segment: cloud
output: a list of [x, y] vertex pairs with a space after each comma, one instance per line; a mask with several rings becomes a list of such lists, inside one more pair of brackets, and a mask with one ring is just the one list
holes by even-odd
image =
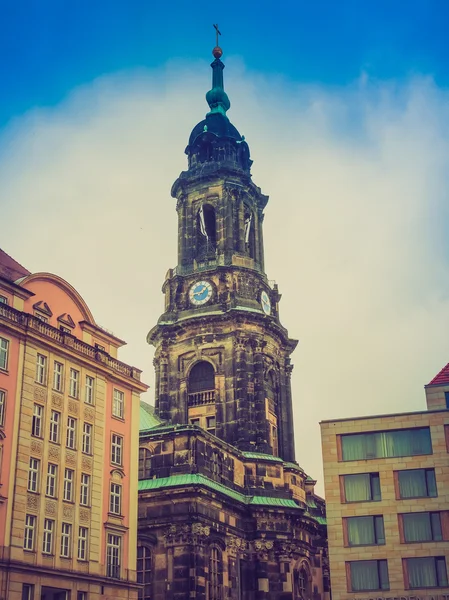
[[[423, 386], [449, 359], [448, 201], [448, 94], [427, 77], [416, 77], [402, 83], [373, 81], [364, 76], [346, 88], [297, 85], [285, 79], [246, 71], [242, 61], [229, 59], [224, 75], [232, 105], [229, 117], [249, 141], [254, 161], [252, 178], [270, 197], [265, 220], [265, 247], [268, 278], [277, 280], [283, 296], [280, 307], [282, 322], [300, 342], [294, 356], [293, 388], [298, 462], [315, 477], [322, 478], [319, 419], [425, 409]], [[71, 93], [59, 106], [35, 109], [9, 125], [0, 139], [1, 246], [32, 271], [53, 271], [68, 280], [84, 297], [99, 322], [129, 342], [120, 357], [144, 369], [145, 380], [152, 384], [152, 353], [144, 338], [164, 308], [161, 287], [167, 269], [176, 265], [177, 219], [170, 187], [187, 162], [183, 153], [191, 129], [206, 113], [204, 94], [210, 85], [207, 63], [172, 63], [160, 70], [127, 72], [105, 77]]]

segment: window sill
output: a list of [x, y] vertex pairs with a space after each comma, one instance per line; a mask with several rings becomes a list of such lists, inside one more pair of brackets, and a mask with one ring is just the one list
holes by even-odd
[[123, 423], [125, 423], [125, 418], [118, 415], [111, 414], [112, 418]]
[[42, 382], [44, 383], [35, 380], [34, 382], [35, 384], [40, 386], [41, 387], [47, 387], [47, 383], [46, 382]]
[[436, 498], [439, 496], [412, 496], [408, 497], [400, 497], [394, 498], [399, 501], [402, 500], [410, 500], [428, 498]]
[[73, 505], [76, 503], [74, 502], [76, 501], [72, 500], [63, 499], [63, 502], [67, 504]]
[[56, 392], [62, 395], [64, 394], [62, 393], [64, 393], [62, 389], [58, 389], [53, 387], [52, 390], [54, 392]]
[[79, 400], [79, 397], [77, 396], [73, 396], [69, 394], [68, 395], [68, 396], [70, 399]]
[[356, 504], [365, 503], [380, 502], [382, 501], [381, 497], [380, 499], [361, 500], [356, 500], [350, 501], [346, 500], [341, 504]]
[[0, 368], [0, 372], [6, 375], [9, 375], [9, 373], [8, 369], [6, 369]]
[[67, 446], [67, 444], [65, 447], [66, 449], [71, 451], [75, 451], [77, 450], [76, 447]]
[[92, 457], [93, 455], [93, 453], [92, 452], [88, 452], [82, 451], [82, 453], [84, 456], [88, 456]]
[[39, 435], [38, 435], [31, 433], [31, 437], [35, 438], [36, 439], [43, 440], [43, 436]]
[[54, 496], [52, 496], [45, 494], [45, 497], [56, 501], [58, 498]]
[[27, 489], [27, 493], [30, 493], [36, 495], [40, 495], [40, 492], [39, 491], [35, 491]]

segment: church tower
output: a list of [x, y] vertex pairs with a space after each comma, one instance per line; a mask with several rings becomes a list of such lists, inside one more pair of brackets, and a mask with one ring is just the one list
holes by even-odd
[[210, 109], [204, 120], [194, 127], [187, 146], [188, 169], [180, 174], [172, 187], [178, 218], [178, 265], [168, 271], [164, 284], [165, 310], [146, 339], [155, 346], [155, 408], [142, 403], [139, 448], [139, 519], [137, 567], [140, 600], [330, 600], [324, 500], [314, 493], [315, 481], [295, 462], [291, 386], [291, 354], [298, 342], [290, 339], [279, 318], [280, 295], [276, 284], [268, 280], [264, 266], [263, 219], [268, 199], [252, 181], [250, 152], [247, 142], [227, 118], [230, 102], [224, 89], [222, 51], [218, 46], [218, 28], [217, 45], [213, 51], [212, 86], [206, 97]]
[[292, 368], [289, 358], [297, 343], [289, 337], [279, 318], [280, 295], [276, 284], [268, 280], [264, 267], [263, 219], [268, 199], [252, 181], [249, 145], [227, 117], [230, 104], [223, 82], [222, 50], [218, 46], [213, 49], [212, 86], [206, 97], [210, 109], [205, 118], [193, 128], [187, 146], [188, 170], [181, 173], [172, 188], [172, 196], [177, 200], [178, 228], [178, 266], [169, 270], [163, 288], [166, 310], [148, 336], [148, 342], [155, 345], [156, 391], [156, 414], [168, 424], [197, 424], [241, 450], [268, 453], [288, 461], [294, 460], [294, 438], [290, 376]]

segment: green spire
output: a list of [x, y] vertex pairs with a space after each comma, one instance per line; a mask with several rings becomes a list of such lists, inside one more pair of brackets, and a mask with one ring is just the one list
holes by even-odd
[[222, 55], [222, 50], [218, 45], [218, 35], [221, 35], [217, 25], [213, 24], [216, 31], [216, 45], [212, 52], [215, 59], [211, 64], [213, 72], [212, 79], [212, 89], [207, 92], [206, 99], [211, 110], [208, 114], [219, 113], [226, 117], [226, 112], [230, 107], [230, 101], [224, 89], [223, 76], [223, 70], [225, 66], [220, 59]]

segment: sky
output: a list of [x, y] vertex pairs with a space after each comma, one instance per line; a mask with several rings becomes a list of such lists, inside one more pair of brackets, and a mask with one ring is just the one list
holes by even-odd
[[[449, 361], [449, 248], [446, 225], [449, 215], [449, 46], [447, 42], [449, 3], [445, 0], [319, 1], [222, 3], [174, 1], [170, 3], [30, 0], [0, 4], [1, 93], [0, 98], [0, 246], [31, 271], [52, 271], [70, 282], [86, 300], [98, 323], [128, 342], [120, 358], [144, 370], [143, 379], [153, 386], [152, 351], [144, 339], [163, 310], [162, 285], [167, 269], [176, 265], [177, 229], [175, 202], [170, 196], [171, 185], [186, 166], [185, 147], [191, 130], [208, 112], [204, 96], [211, 84], [211, 50], [215, 41], [212, 23], [218, 22], [222, 37], [225, 84], [231, 103], [229, 118], [250, 143], [253, 179], [269, 197], [264, 227], [267, 278], [277, 281], [281, 292], [280, 319], [299, 344], [293, 356], [295, 367], [292, 377], [298, 462], [318, 481], [317, 490], [323, 493], [319, 420], [425, 409], [424, 385]], [[152, 388], [145, 399], [152, 403]]]

